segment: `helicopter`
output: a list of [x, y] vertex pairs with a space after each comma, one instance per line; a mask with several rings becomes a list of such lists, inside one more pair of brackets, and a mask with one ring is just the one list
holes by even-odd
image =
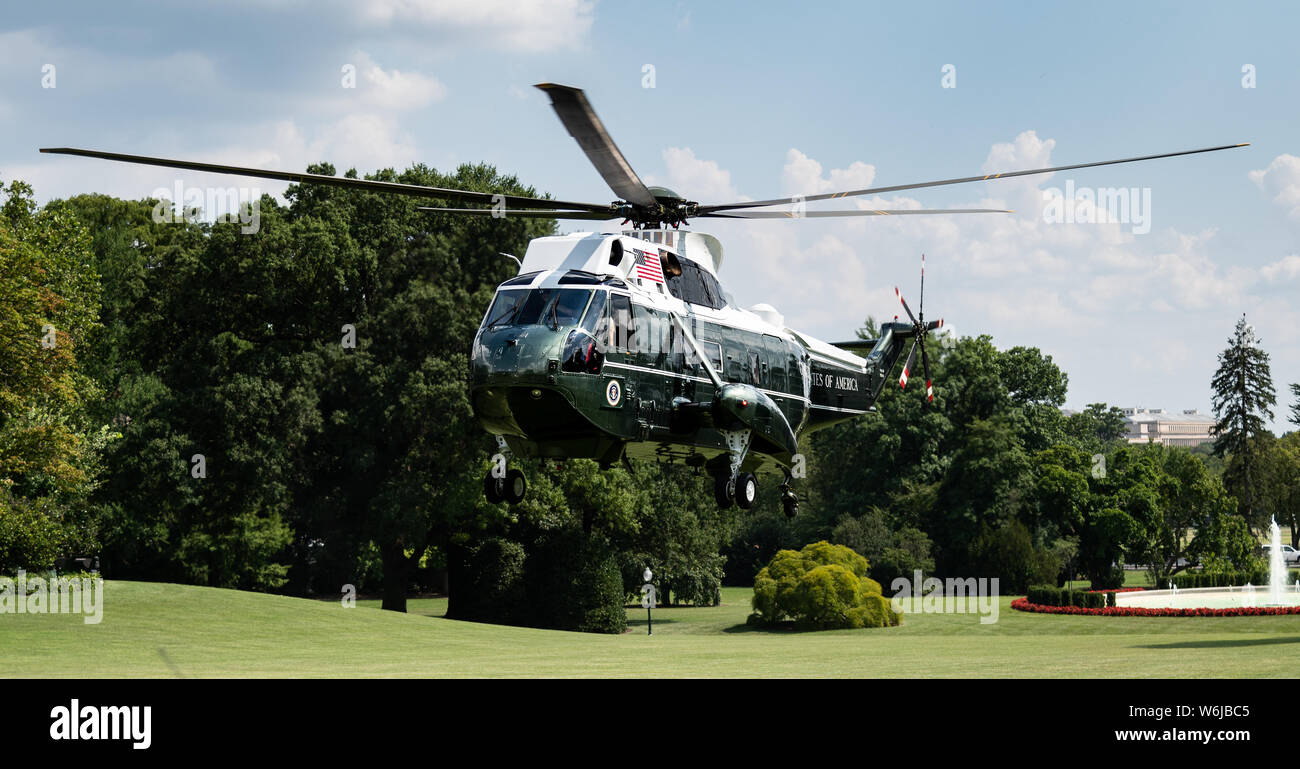
[[869, 413], [908, 347], [898, 384], [905, 390], [920, 354], [927, 403], [935, 396], [925, 340], [944, 320], [924, 320], [924, 254], [921, 261], [920, 301], [915, 315], [897, 287], [895, 292], [906, 319], [880, 324], [877, 338], [828, 343], [786, 326], [783, 316], [769, 304], [740, 308], [719, 281], [724, 251], [717, 237], [680, 227], [698, 219], [805, 219], [839, 217], [1013, 213], [1002, 209], [806, 210], [806, 203], [1175, 157], [1249, 146], [1242, 143], [1111, 160], [793, 197], [703, 205], [666, 188], [646, 186], [622, 154], [581, 89], [542, 82], [558, 118], [617, 198], [609, 204], [578, 202], [66, 148], [42, 148], [42, 152], [292, 182], [338, 186], [488, 206], [473, 208], [419, 206], [419, 210], [469, 216], [622, 221], [618, 232], [579, 232], [532, 239], [519, 263], [519, 273], [499, 285], [472, 343], [468, 384], [476, 420], [496, 439], [499, 451], [483, 481], [488, 502], [518, 504], [528, 487], [522, 470], [508, 466], [515, 454], [550, 459], [594, 458], [604, 469], [633, 458], [682, 463], [713, 475], [717, 506], [750, 509], [758, 497], [758, 474], [779, 474], [783, 512], [792, 517], [799, 507], [793, 481], [803, 462], [798, 443], [807, 434]]

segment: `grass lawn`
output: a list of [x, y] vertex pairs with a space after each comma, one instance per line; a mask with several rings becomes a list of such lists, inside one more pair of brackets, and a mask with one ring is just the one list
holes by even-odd
[[898, 628], [807, 633], [753, 630], [745, 626], [751, 590], [727, 587], [719, 607], [656, 609], [653, 636], [646, 636], [644, 609], [628, 608], [632, 631], [618, 637], [498, 626], [442, 619], [446, 599], [414, 599], [405, 615], [380, 611], [372, 600], [348, 610], [332, 602], [179, 585], [112, 581], [107, 583], [102, 623], [86, 626], [79, 615], [0, 615], [0, 676], [67, 677], [419, 676], [600, 677], [626, 676], [837, 677], [854, 676], [949, 677], [1293, 677], [1295, 654], [1300, 648], [1300, 616], [1207, 618], [1072, 617], [1021, 613], [1009, 609], [1010, 596], [1001, 599], [997, 623], [981, 625], [977, 614], [910, 614]]

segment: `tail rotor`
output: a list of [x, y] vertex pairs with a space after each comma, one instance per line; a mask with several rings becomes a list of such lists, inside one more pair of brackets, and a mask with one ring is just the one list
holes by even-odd
[[927, 333], [942, 327], [943, 319], [926, 323], [924, 315], [924, 279], [925, 257], [922, 253], [921, 267], [920, 302], [917, 315], [913, 313], [897, 287], [894, 289], [903, 309], [913, 326], [914, 338], [899, 381], [900, 388], [905, 390], [915, 360], [918, 347], [920, 351], [926, 387], [926, 403], [932, 402], [934, 397], [933, 385], [926, 346]]

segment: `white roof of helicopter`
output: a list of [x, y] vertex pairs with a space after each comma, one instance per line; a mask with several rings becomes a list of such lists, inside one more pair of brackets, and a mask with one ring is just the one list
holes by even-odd
[[[598, 275], [614, 275], [627, 280], [637, 294], [654, 304], [679, 302], [658, 285], [640, 279], [631, 274], [633, 260], [624, 258], [619, 268], [609, 262], [612, 242], [621, 241], [625, 251], [633, 249], [655, 253], [661, 249], [671, 251], [680, 258], [689, 259], [716, 276], [722, 257], [721, 244], [715, 237], [701, 233], [666, 230], [637, 230], [620, 233], [579, 232], [531, 239], [521, 265], [520, 273], [539, 273], [529, 285], [548, 285], [558, 280], [559, 275], [570, 270], [579, 270]], [[861, 367], [865, 362], [861, 357], [784, 326], [784, 318], [771, 305], [759, 304], [748, 310], [733, 305], [728, 294], [728, 305], [720, 310], [695, 306], [693, 312], [702, 318], [739, 328], [787, 339], [796, 338], [815, 356], [853, 367]]]
[[533, 239], [529, 244], [522, 263], [521, 272], [553, 270], [582, 270], [596, 274], [616, 274], [623, 276], [625, 271], [612, 270], [608, 260], [611, 244], [616, 239], [621, 240], [625, 249], [630, 248], [653, 251], [661, 249], [670, 251], [679, 258], [688, 258], [716, 276], [722, 261], [722, 245], [715, 237], [702, 233], [667, 230], [634, 230], [621, 233], [579, 232]]

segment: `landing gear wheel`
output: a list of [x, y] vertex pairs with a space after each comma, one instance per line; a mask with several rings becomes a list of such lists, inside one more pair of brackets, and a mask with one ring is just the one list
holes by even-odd
[[503, 501], [505, 488], [505, 478], [497, 478], [489, 470], [484, 479], [484, 495], [487, 501], [492, 504], [497, 504]]
[[788, 518], [792, 518], [796, 516], [798, 511], [798, 501], [797, 497], [792, 491], [782, 496], [783, 507], [784, 513]]
[[751, 508], [756, 500], [757, 492], [757, 484], [756, 477], [751, 473], [741, 473], [737, 478], [735, 490], [736, 502], [739, 507], [746, 510]]
[[526, 494], [527, 483], [524, 474], [519, 469], [515, 468], [508, 471], [504, 480], [504, 498], [507, 503], [512, 504], [517, 504], [523, 500]]
[[724, 510], [730, 508], [735, 500], [735, 485], [728, 476], [720, 474], [715, 477], [715, 496], [719, 509]]

